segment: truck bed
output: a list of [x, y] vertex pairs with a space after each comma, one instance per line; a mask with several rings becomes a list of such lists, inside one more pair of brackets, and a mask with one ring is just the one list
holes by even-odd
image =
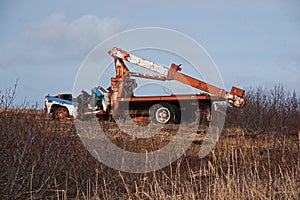
[[211, 101], [218, 100], [226, 100], [224, 99], [219, 97], [211, 96], [207, 94], [178, 94], [178, 95], [160, 96], [135, 96], [127, 98], [119, 98], [118, 100], [121, 102], [128, 102], [153, 101], [170, 101], [187, 100], [213, 100]]

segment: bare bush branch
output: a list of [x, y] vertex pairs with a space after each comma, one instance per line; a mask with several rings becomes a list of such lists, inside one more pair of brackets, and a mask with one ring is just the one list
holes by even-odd
[[16, 97], [16, 93], [19, 81], [19, 79], [16, 79], [14, 86], [11, 89], [11, 87], [7, 89], [6, 88], [4, 92], [0, 91], [0, 108], [5, 108], [12, 107], [15, 99]]

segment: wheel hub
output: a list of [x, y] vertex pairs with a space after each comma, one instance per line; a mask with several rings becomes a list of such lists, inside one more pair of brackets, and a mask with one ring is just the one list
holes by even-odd
[[163, 123], [163, 124], [168, 122], [171, 116], [170, 112], [167, 108], [163, 107], [161, 108], [159, 108], [156, 113], [156, 118], [159, 123]]

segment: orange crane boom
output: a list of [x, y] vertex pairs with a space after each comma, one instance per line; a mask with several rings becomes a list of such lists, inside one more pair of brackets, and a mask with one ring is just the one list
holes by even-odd
[[[244, 90], [233, 86], [230, 93], [223, 89], [197, 79], [179, 72], [177, 71], [181, 71], [180, 65], [172, 64], [170, 68], [153, 62], [132, 54], [123, 50], [119, 48], [113, 47], [109, 52], [110, 55], [116, 59], [114, 60], [120, 61], [124, 60], [157, 73], [158, 73], [164, 76], [153, 76], [155, 80], [155, 77], [159, 80], [175, 80], [193, 87], [216, 96], [226, 99], [228, 102], [236, 107], [241, 108], [245, 106], [245, 99], [243, 98]], [[149, 75], [140, 74], [131, 72], [134, 77], [134, 75], [145, 78]]]

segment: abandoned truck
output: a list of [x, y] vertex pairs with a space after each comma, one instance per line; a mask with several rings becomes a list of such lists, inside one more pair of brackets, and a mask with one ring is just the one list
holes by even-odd
[[[106, 120], [114, 118], [119, 118], [123, 116], [130, 116], [133, 121], [141, 121], [147, 119], [159, 124], [174, 123], [178, 123], [183, 120], [195, 120], [198, 116], [199, 119], [209, 119], [211, 106], [214, 101], [228, 100], [227, 102], [238, 108], [244, 107], [245, 103], [244, 94], [244, 90], [233, 86], [230, 93], [223, 89], [202, 81], [179, 72], [181, 69], [180, 65], [172, 64], [170, 68], [147, 60], [137, 56], [118, 48], [113, 48], [108, 52], [114, 59], [116, 76], [111, 78], [111, 85], [107, 90], [100, 86], [92, 89], [91, 94], [83, 90], [77, 98], [73, 99], [71, 94], [61, 94], [54, 96], [45, 96], [45, 110], [48, 114], [52, 115], [53, 119], [60, 119], [75, 118], [83, 120], [92, 115], [97, 116], [99, 120]], [[135, 96], [134, 91], [137, 87], [136, 80], [131, 77], [150, 79], [162, 81], [171, 80], [175, 80], [193, 87], [202, 91], [202, 93], [196, 94], [174, 94], [167, 96]], [[161, 75], [154, 75], [138, 73], [130, 71], [124, 61], [132, 63], [146, 69]], [[183, 116], [189, 116], [183, 119]]]

